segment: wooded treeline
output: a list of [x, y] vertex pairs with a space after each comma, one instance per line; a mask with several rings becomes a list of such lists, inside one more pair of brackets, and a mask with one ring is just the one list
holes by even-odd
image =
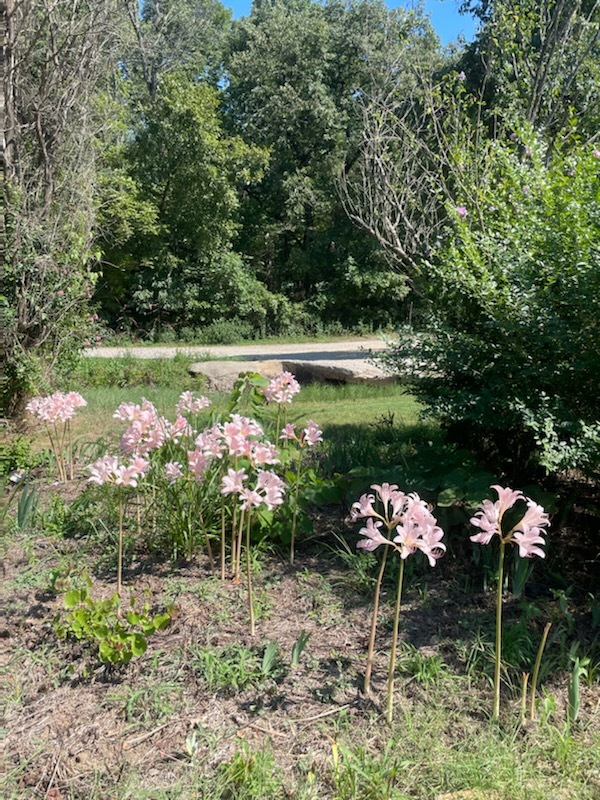
[[[418, 392], [445, 421], [528, 429], [555, 449], [572, 442], [597, 419], [599, 289], [598, 172], [600, 4], [595, 0], [466, 0], [463, 8], [480, 18], [480, 30], [473, 44], [444, 51], [421, 10], [389, 10], [381, 0], [255, 0], [249, 17], [236, 21], [217, 0], [22, 0], [5, 0], [4, 94], [6, 275], [5, 310], [9, 375], [5, 395], [12, 398], [40, 385], [52, 369], [68, 367], [84, 341], [93, 341], [96, 311], [106, 326], [156, 340], [203, 335], [217, 340], [274, 333], [413, 325], [403, 343], [419, 344], [420, 359], [408, 358]], [[401, 344], [394, 363], [407, 356]]]

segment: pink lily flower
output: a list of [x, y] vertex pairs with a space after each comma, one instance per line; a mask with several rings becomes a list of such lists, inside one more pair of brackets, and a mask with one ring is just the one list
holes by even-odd
[[367, 521], [367, 525], [359, 530], [359, 534], [365, 536], [366, 538], [359, 540], [356, 545], [357, 548], [369, 552], [373, 551], [382, 544], [392, 545], [392, 543], [377, 530], [383, 526], [383, 522], [379, 520], [374, 521], [371, 516]]

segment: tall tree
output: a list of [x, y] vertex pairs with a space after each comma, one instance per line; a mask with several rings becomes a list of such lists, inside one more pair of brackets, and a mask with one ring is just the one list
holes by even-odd
[[7, 238], [6, 257], [7, 310], [5, 315], [7, 347], [8, 379], [4, 394], [11, 407], [66, 355], [75, 353], [81, 343], [82, 324], [92, 284], [90, 265], [93, 237], [95, 156], [93, 142], [103, 122], [96, 112], [95, 97], [109, 75], [112, 46], [115, 40], [116, 6], [111, 0], [101, 3], [90, 0], [6, 0], [7, 33], [4, 84], [5, 106], [4, 130], [5, 201]]
[[[376, 247], [347, 223], [336, 193], [335, 178], [344, 153], [359, 129], [358, 91], [389, 59], [410, 62], [419, 48], [424, 52], [436, 50], [435, 38], [420, 16], [400, 11], [389, 11], [380, 0], [361, 0], [355, 3], [332, 0], [322, 4], [306, 0], [264, 0], [253, 4], [251, 15], [234, 26], [228, 63], [227, 109], [235, 128], [248, 140], [269, 148], [271, 158], [264, 182], [250, 191], [243, 206], [244, 226], [238, 244], [241, 249], [251, 254], [260, 274], [269, 287], [298, 300], [321, 303], [323, 293], [332, 297], [356, 265], [374, 275], [381, 267]], [[359, 313], [360, 304], [355, 295], [354, 310]], [[336, 308], [348, 311], [349, 303], [343, 303]]]
[[550, 139], [557, 137], [559, 143], [568, 130], [578, 136], [588, 137], [597, 134], [600, 121], [600, 4], [596, 0], [467, 0], [463, 7], [480, 17], [483, 24], [479, 35], [465, 53], [463, 67], [469, 74], [471, 85], [478, 88], [489, 108], [497, 107], [514, 126], [523, 121], [537, 129]]
[[[199, 325], [212, 318], [207, 270], [216, 268], [230, 252], [241, 187], [259, 174], [266, 154], [224, 131], [219, 112], [218, 92], [206, 83], [190, 81], [184, 73], [162, 76], [154, 101], [147, 104], [142, 115], [128, 134], [128, 140], [119, 154], [119, 168], [110, 172], [105, 180], [101, 222], [105, 263], [101, 295], [105, 310], [115, 322], [130, 316], [141, 328], [173, 323], [177, 327]], [[228, 270], [226, 258], [221, 269]]]
[[122, 62], [129, 77], [140, 77], [150, 98], [155, 100], [161, 77], [175, 71], [180, 74], [187, 74], [191, 79], [208, 78], [217, 81], [221, 71], [224, 39], [229, 29], [231, 13], [219, 0], [145, 0], [140, 4], [138, 0], [125, 0], [129, 19], [134, 38], [122, 56]]
[[[428, 257], [441, 225], [447, 220], [447, 203], [468, 201], [471, 209], [482, 215], [476, 186], [485, 184], [492, 161], [488, 156], [492, 143], [525, 127], [536, 130], [549, 145], [598, 139], [600, 58], [600, 3], [586, 0], [475, 0], [464, 7], [477, 13], [484, 23], [473, 45], [453, 63], [442, 64], [434, 71], [411, 65], [417, 88], [408, 92], [404, 72], [392, 64], [369, 89], [361, 93], [362, 127], [358, 149], [351, 150], [340, 180], [345, 207], [351, 219], [372, 234], [417, 287], [425, 282]], [[546, 150], [549, 160], [552, 155], [552, 145]]]
[[597, 94], [598, 3], [497, 0], [484, 4], [484, 24], [476, 42], [465, 56], [434, 74], [420, 74], [421, 90], [408, 95], [397, 83], [398, 73], [392, 69], [376, 91], [364, 95], [363, 138], [343, 177], [347, 212], [389, 251], [425, 299], [426, 323], [403, 339], [391, 358], [395, 366], [411, 374], [417, 391], [446, 424], [459, 427], [463, 442], [469, 432], [480, 447], [484, 442], [505, 458], [504, 464], [525, 463], [532, 451], [546, 468], [598, 464], [600, 428], [597, 399], [591, 387], [598, 382], [597, 335], [599, 322], [598, 283], [600, 260], [597, 219], [598, 191], [597, 103], [590, 102]]

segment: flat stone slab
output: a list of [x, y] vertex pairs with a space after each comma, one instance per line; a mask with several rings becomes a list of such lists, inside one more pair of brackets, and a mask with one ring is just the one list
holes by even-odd
[[208, 391], [221, 392], [230, 392], [241, 373], [254, 372], [270, 379], [282, 371], [288, 371], [294, 374], [300, 383], [308, 383], [312, 381], [380, 385], [393, 384], [397, 379], [375, 366], [363, 360], [347, 360], [321, 361], [300, 360], [238, 361], [213, 361], [197, 362], [189, 366], [189, 373], [195, 376], [201, 375], [206, 378]]
[[283, 361], [283, 368], [293, 373], [300, 383], [313, 381], [322, 382], [331, 382], [355, 384], [388, 385], [397, 382], [396, 376], [391, 376], [376, 366], [366, 361], [348, 360], [341, 359], [333, 361]]
[[264, 361], [210, 361], [198, 362], [191, 364], [188, 371], [192, 375], [196, 376], [200, 375], [206, 378], [208, 391], [219, 392], [231, 392], [240, 374], [248, 372], [257, 373], [264, 377], [269, 379], [282, 372], [284, 368], [281, 361], [275, 360], [266, 360]]

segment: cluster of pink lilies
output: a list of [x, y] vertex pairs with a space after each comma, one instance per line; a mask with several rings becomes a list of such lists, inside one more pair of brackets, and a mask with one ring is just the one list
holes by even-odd
[[[177, 402], [175, 423], [159, 415], [155, 406], [145, 399], [140, 404], [122, 403], [113, 416], [128, 425], [121, 439], [121, 457], [107, 454], [88, 466], [90, 483], [97, 485], [111, 484], [117, 487], [119, 502], [119, 528], [117, 590], [121, 594], [124, 500], [124, 490], [138, 489], [144, 480], [150, 480], [154, 468], [153, 492], [160, 477], [171, 490], [180, 486], [194, 500], [188, 504], [201, 520], [203, 495], [193, 488], [217, 485], [221, 503], [221, 577], [225, 579], [226, 519], [230, 520], [232, 577], [239, 583], [243, 536], [245, 531], [246, 575], [251, 635], [255, 630], [250, 561], [250, 536], [253, 512], [263, 506], [270, 512], [283, 504], [288, 489], [292, 510], [290, 562], [294, 561], [294, 545], [304, 450], [323, 442], [322, 430], [310, 419], [302, 430], [290, 422], [279, 428], [282, 410], [301, 389], [293, 374], [284, 371], [262, 389], [266, 402], [278, 404], [277, 419], [278, 445], [267, 439], [263, 426], [253, 419], [233, 413], [226, 422], [215, 422], [197, 432], [198, 414], [210, 406], [210, 400], [184, 391]], [[405, 494], [393, 483], [372, 484], [372, 492], [363, 494], [351, 507], [350, 521], [365, 520], [356, 548], [371, 552], [384, 546], [376, 585], [364, 686], [369, 694], [382, 581], [390, 552], [399, 555], [398, 581], [387, 690], [387, 719], [391, 721], [393, 713], [394, 678], [405, 559], [418, 551], [424, 554], [432, 568], [445, 553], [444, 534], [426, 502], [415, 493]], [[470, 537], [473, 542], [487, 545], [498, 538], [499, 547], [493, 716], [498, 718], [500, 705], [501, 625], [505, 547], [512, 543], [518, 547], [520, 557], [546, 557], [542, 548], [549, 517], [542, 507], [519, 491], [494, 485], [498, 498], [495, 502], [485, 499], [470, 521], [480, 531]], [[33, 399], [26, 408], [46, 425], [61, 480], [67, 480], [67, 449], [71, 479], [73, 475], [72, 447], [69, 424], [76, 410], [88, 404], [78, 392], [58, 393]], [[292, 462], [296, 459], [291, 486], [287, 486], [274, 467]], [[183, 461], [167, 458], [173, 447], [185, 448]], [[513, 509], [520, 504], [524, 510], [517, 518]], [[205, 533], [211, 563], [210, 539]], [[534, 672], [533, 697], [536, 689]]]
[[[397, 553], [400, 558], [394, 622], [388, 676], [386, 716], [391, 723], [393, 714], [394, 678], [405, 559], [418, 551], [423, 552], [432, 568], [447, 549], [442, 540], [444, 534], [428, 506], [416, 493], [406, 494], [395, 484], [384, 483], [370, 486], [374, 493], [365, 493], [352, 505], [350, 521], [366, 519], [366, 524], [358, 531], [363, 538], [357, 542], [357, 548], [371, 552], [383, 545], [384, 549], [376, 585], [364, 685], [365, 692], [369, 694], [381, 588], [389, 551]], [[519, 491], [494, 485], [498, 501], [484, 500], [470, 522], [481, 531], [470, 537], [471, 541], [487, 545], [497, 536], [500, 550], [496, 614], [496, 633], [493, 717], [498, 719], [500, 707], [501, 624], [505, 546], [510, 543], [518, 545], [520, 557], [546, 556], [540, 546], [545, 543], [543, 529], [549, 525], [549, 517], [542, 507]], [[526, 504], [524, 513], [510, 526], [504, 525], [505, 515], [518, 503]], [[537, 673], [534, 673], [532, 704], [535, 694]], [[528, 683], [524, 680], [525, 693]]]
[[[284, 503], [288, 490], [292, 509], [291, 551], [290, 557], [293, 562], [299, 488], [302, 474], [303, 451], [323, 441], [321, 428], [310, 419], [302, 430], [289, 422], [280, 430], [277, 444], [269, 440], [262, 425], [254, 419], [234, 413], [224, 422], [217, 421], [198, 431], [199, 414], [211, 405], [209, 398], [184, 391], [178, 399], [174, 423], [161, 415], [151, 402], [121, 403], [113, 416], [128, 425], [121, 437], [119, 455], [105, 454], [88, 466], [88, 482], [97, 486], [112, 485], [116, 488], [119, 513], [117, 592], [121, 595], [124, 521], [127, 497], [136, 497], [138, 532], [141, 532], [140, 499], [152, 494], [150, 506], [156, 514], [157, 494], [166, 486], [172, 490], [170, 496], [180, 508], [184, 507], [189, 528], [187, 555], [191, 556], [203, 518], [202, 506], [216, 485], [221, 501], [221, 577], [225, 578], [226, 542], [226, 519], [231, 533], [231, 572], [236, 583], [240, 580], [242, 545], [244, 532], [251, 632], [254, 632], [250, 562], [250, 534], [254, 513], [263, 508], [271, 513]], [[54, 425], [72, 418], [74, 409], [86, 404], [80, 394], [56, 394], [46, 398], [34, 398], [28, 409], [41, 419]], [[277, 403], [277, 431], [284, 406], [289, 405], [300, 390], [300, 385], [290, 372], [281, 372], [262, 389], [266, 403]], [[58, 457], [64, 438], [50, 435]], [[205, 529], [206, 544], [212, 564], [212, 553], [209, 534]], [[288, 487], [276, 469], [287, 469]], [[293, 461], [296, 467], [290, 473], [289, 466]], [[66, 470], [61, 470], [61, 478], [66, 479]]]
[[68, 478], [73, 479], [73, 446], [70, 422], [78, 409], [87, 406], [85, 399], [75, 391], [66, 393], [58, 392], [45, 396], [34, 397], [26, 406], [26, 410], [45, 424], [55, 460], [60, 481], [66, 482]]

